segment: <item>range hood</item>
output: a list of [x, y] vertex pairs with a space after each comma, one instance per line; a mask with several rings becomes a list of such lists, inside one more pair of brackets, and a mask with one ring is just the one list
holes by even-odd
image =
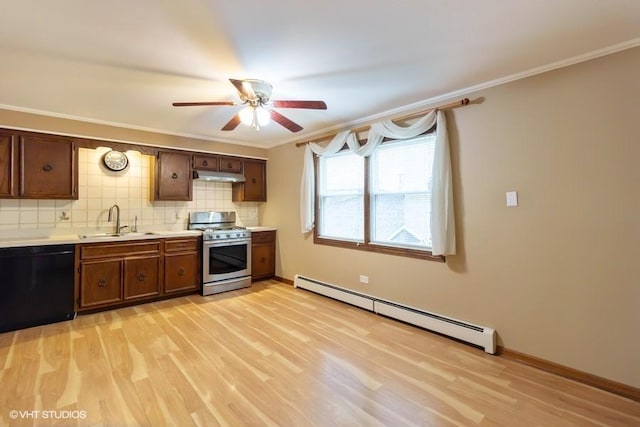
[[193, 170], [193, 179], [209, 181], [226, 182], [245, 182], [245, 178], [242, 174], [236, 173], [216, 171], [198, 170]]

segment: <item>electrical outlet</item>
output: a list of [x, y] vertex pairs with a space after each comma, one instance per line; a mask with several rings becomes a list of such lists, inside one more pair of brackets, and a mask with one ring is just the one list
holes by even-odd
[[369, 282], [369, 277], [365, 275], [360, 275], [359, 280], [360, 278], [360, 283], [368, 284]]

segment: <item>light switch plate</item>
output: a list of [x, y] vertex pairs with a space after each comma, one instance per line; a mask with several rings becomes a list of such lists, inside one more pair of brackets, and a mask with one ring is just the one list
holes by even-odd
[[506, 203], [507, 207], [517, 207], [518, 205], [518, 195], [516, 191], [510, 191], [506, 193]]

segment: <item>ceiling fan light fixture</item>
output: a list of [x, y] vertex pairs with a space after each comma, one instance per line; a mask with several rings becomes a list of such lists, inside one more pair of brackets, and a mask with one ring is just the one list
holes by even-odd
[[258, 122], [260, 126], [264, 126], [270, 123], [271, 119], [270, 112], [266, 109], [261, 106], [258, 106], [255, 110], [256, 117]]
[[251, 126], [253, 125], [254, 108], [250, 106], [248, 106], [240, 110], [238, 114], [240, 118], [240, 120], [244, 125]]
[[239, 112], [240, 121], [247, 126], [251, 126], [259, 130], [260, 126], [264, 126], [270, 123], [270, 119], [271, 119], [269, 111], [261, 106], [247, 106]]

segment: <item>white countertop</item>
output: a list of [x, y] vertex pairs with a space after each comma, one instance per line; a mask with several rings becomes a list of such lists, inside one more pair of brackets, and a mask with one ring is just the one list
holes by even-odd
[[[0, 234], [0, 248], [67, 244], [72, 244], [110, 242], [153, 239], [179, 237], [185, 237], [200, 236], [202, 232], [194, 230], [154, 230], [146, 232], [133, 233], [129, 233], [118, 236], [108, 236], [101, 232], [81, 230], [77, 231], [73, 230], [62, 231], [57, 229], [52, 235], [44, 231], [33, 230], [24, 232], [16, 231], [12, 233], [4, 235]], [[246, 228], [253, 232], [270, 231], [276, 231], [276, 227], [266, 226], [250, 226]]]
[[274, 227], [268, 226], [248, 226], [247, 229], [253, 232], [268, 231], [274, 231], [278, 230]]
[[[130, 233], [119, 236], [104, 236], [103, 233], [81, 233], [73, 234], [70, 229], [69, 234], [43, 235], [24, 235], [26, 236], [13, 235], [9, 237], [4, 237], [0, 236], [0, 248], [49, 245], [109, 242], [140, 240], [179, 237], [190, 237], [202, 235], [200, 231], [190, 230], [174, 230], [168, 231], [164, 230], [136, 233]], [[87, 236], [82, 238], [79, 236]]]

